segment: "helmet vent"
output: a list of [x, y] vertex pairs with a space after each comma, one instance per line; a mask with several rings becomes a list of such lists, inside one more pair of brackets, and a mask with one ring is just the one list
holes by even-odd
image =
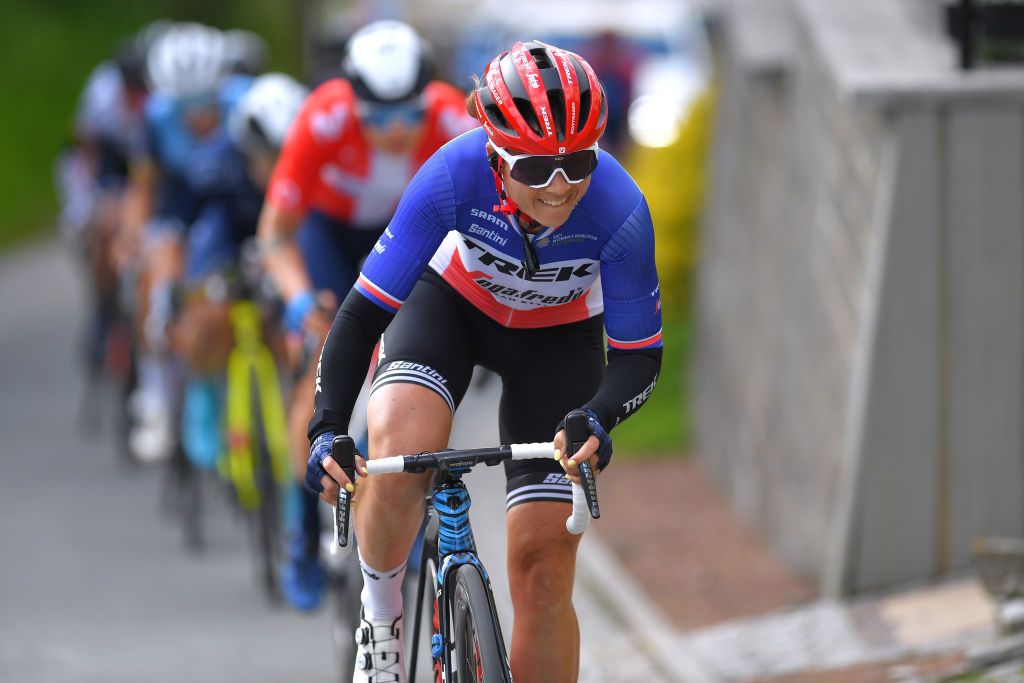
[[566, 124], [566, 104], [564, 94], [561, 90], [549, 90], [547, 94], [550, 105], [554, 128], [557, 134], [557, 138], [560, 142], [564, 141], [567, 127]]
[[543, 132], [540, 123], [529, 99], [516, 97], [513, 101], [521, 115], [534, 133], [543, 138]]
[[534, 48], [529, 51], [533, 57], [538, 69], [542, 70], [552, 68], [553, 66], [548, 54], [547, 50], [541, 47]]
[[514, 131], [500, 109], [496, 104], [487, 104], [485, 107], [485, 117], [499, 126], [506, 131], [514, 132]]
[[591, 108], [591, 100], [592, 94], [589, 88], [580, 93], [580, 118], [576, 128], [579, 130], [583, 130], [588, 123], [589, 115]]

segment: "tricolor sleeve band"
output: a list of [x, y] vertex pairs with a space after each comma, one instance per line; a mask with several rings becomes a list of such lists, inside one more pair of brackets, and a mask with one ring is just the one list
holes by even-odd
[[593, 399], [582, 407], [591, 409], [596, 413], [602, 425], [609, 431], [639, 409], [652, 393], [661, 367], [662, 349], [660, 347], [628, 350], [609, 349], [607, 365], [602, 382]]
[[355, 288], [365, 297], [381, 308], [390, 313], [395, 314], [404, 302], [390, 295], [383, 289], [372, 282], [362, 274], [360, 274], [355, 284]]
[[660, 328], [657, 333], [646, 338], [629, 342], [621, 341], [608, 337], [608, 346], [613, 349], [620, 350], [629, 350], [659, 348], [662, 346], [662, 333]]
[[309, 424], [307, 433], [311, 441], [320, 433], [329, 430], [346, 434], [356, 399], [365, 378], [368, 365], [376, 342], [394, 316], [353, 288], [346, 297], [333, 322], [318, 363], [313, 416]]

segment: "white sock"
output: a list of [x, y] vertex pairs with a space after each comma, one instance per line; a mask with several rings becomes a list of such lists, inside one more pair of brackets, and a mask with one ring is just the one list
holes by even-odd
[[165, 363], [163, 359], [153, 354], [142, 353], [137, 361], [137, 373], [140, 392], [148, 403], [143, 411], [166, 410], [169, 403], [167, 399], [168, 393], [167, 373], [165, 371]]
[[361, 599], [366, 618], [371, 621], [391, 620], [401, 615], [403, 606], [402, 583], [406, 569], [406, 562], [389, 571], [380, 571], [371, 567], [365, 562], [360, 547], [358, 551], [364, 584], [361, 594]]

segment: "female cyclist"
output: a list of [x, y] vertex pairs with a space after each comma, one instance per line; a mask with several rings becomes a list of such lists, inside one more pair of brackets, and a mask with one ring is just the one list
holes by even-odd
[[[372, 348], [383, 331], [380, 354], [368, 408], [370, 458], [446, 448], [454, 411], [463, 397], [475, 363], [499, 373], [503, 383], [499, 420], [501, 442], [553, 441], [564, 452], [560, 422], [568, 411], [582, 407], [590, 417], [591, 439], [569, 459], [506, 463], [509, 582], [515, 615], [509, 660], [516, 681], [575, 681], [578, 673], [579, 630], [571, 599], [578, 538], [567, 533], [564, 523], [579, 462], [586, 458], [600, 471], [612, 457], [609, 431], [643, 404], [653, 388], [661, 363], [661, 319], [651, 220], [643, 194], [616, 160], [596, 146], [608, 118], [604, 95], [594, 72], [579, 55], [538, 42], [519, 43], [493, 60], [466, 104], [483, 126], [445, 145], [422, 167], [408, 187], [389, 226], [375, 246], [334, 321], [321, 356], [306, 482], [326, 500], [335, 501], [339, 485], [353, 486], [329, 456], [332, 437], [344, 431]], [[359, 485], [355, 522], [364, 577], [362, 632], [370, 635], [360, 647], [356, 681], [404, 681], [400, 587], [405, 560], [422, 517], [426, 477], [409, 474], [366, 479]]]
[[[463, 111], [464, 93], [449, 84], [432, 79], [433, 65], [429, 45], [408, 24], [384, 19], [363, 27], [350, 38], [342, 65], [342, 77], [330, 79], [314, 90], [303, 106], [289, 134], [272, 175], [258, 230], [267, 269], [287, 303], [283, 321], [291, 339], [305, 336], [315, 337], [319, 347], [338, 303], [352, 287], [362, 261], [387, 225], [404, 189], [418, 168], [441, 146], [475, 124]], [[283, 595], [296, 609], [311, 610], [320, 604], [327, 578], [319, 559], [319, 521], [316, 498], [296, 487], [302, 505], [286, 522], [290, 537], [282, 580]], [[312, 366], [298, 382], [289, 412], [290, 434], [296, 458], [296, 473], [301, 477], [309, 445], [305, 432], [312, 406], [315, 373]]]

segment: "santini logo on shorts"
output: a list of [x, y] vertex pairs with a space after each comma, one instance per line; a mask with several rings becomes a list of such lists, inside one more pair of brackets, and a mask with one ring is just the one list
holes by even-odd
[[424, 374], [432, 378], [437, 380], [443, 384], [447, 384], [447, 380], [438, 372], [428, 365], [404, 361], [393, 361], [388, 366], [388, 371], [399, 370], [410, 370]]

